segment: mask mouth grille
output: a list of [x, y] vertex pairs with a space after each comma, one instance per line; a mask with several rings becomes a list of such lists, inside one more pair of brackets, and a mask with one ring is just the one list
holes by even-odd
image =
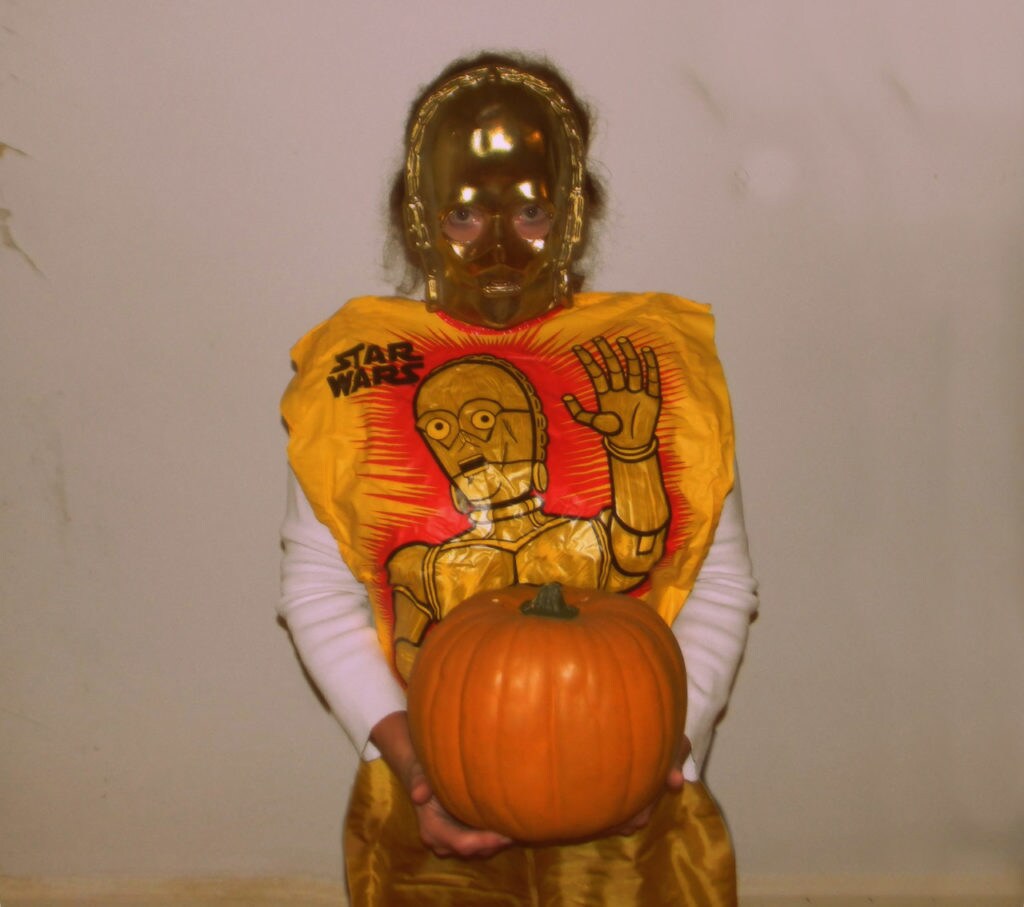
[[496, 280], [486, 283], [482, 288], [482, 293], [486, 296], [499, 296], [512, 295], [520, 293], [522, 289], [521, 284], [506, 280]]

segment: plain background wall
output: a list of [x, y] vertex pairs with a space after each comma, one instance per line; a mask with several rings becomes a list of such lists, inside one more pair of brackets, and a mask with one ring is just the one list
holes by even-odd
[[339, 824], [355, 759], [349, 743], [309, 690], [275, 614], [285, 455], [276, 402], [289, 376], [288, 346], [350, 295], [391, 290], [382, 258], [385, 183], [399, 160], [404, 109], [417, 88], [456, 55], [486, 47], [548, 52], [600, 113], [595, 151], [612, 193], [590, 285], [604, 289], [669, 289], [714, 304], [736, 410], [748, 524], [762, 591], [762, 612], [707, 774], [734, 829], [744, 879], [781, 875], [1012, 876], [1024, 864], [1024, 505], [1021, 382], [1024, 377], [1024, 6], [1015, 2], [523, 3], [1, 1], [0, 14], [0, 547], [3, 619], [0, 652], [0, 874], [339, 874]]

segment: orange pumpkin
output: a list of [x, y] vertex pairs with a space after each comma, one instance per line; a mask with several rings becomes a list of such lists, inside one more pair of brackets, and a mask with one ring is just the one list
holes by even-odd
[[471, 826], [496, 830], [520, 841], [536, 843], [593, 837], [629, 819], [654, 800], [663, 787], [684, 732], [686, 681], [682, 656], [674, 636], [656, 612], [642, 601], [624, 595], [552, 585], [541, 588], [520, 585], [476, 594], [458, 607], [428, 635], [413, 669], [408, 690], [408, 709], [413, 742], [436, 796], [452, 815]]

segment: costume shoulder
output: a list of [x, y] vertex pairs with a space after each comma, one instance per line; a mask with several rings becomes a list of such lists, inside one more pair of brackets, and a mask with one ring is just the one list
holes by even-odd
[[661, 306], [677, 310], [684, 310], [696, 315], [709, 314], [711, 309], [709, 305], [670, 293], [654, 291], [640, 292], [609, 292], [590, 291], [577, 294], [574, 298], [576, 304], [582, 307], [604, 304], [615, 302], [622, 305]]
[[291, 353], [293, 365], [300, 372], [306, 365], [326, 354], [339, 343], [349, 338], [355, 338], [392, 320], [415, 320], [424, 310], [423, 303], [400, 297], [362, 296], [351, 299], [327, 319], [312, 329], [293, 346]]
[[367, 343], [366, 339], [380, 335], [382, 327], [398, 328], [415, 325], [423, 320], [426, 311], [422, 303], [399, 297], [362, 296], [350, 300], [330, 317], [312, 329], [292, 347], [291, 358], [294, 374], [281, 401], [282, 414], [289, 430], [300, 423], [307, 414], [309, 405], [335, 372], [346, 373], [355, 365], [375, 364], [382, 373], [387, 371], [388, 360], [402, 362], [410, 356], [406, 344], [396, 341], [382, 347]]
[[615, 320], [628, 323], [631, 327], [652, 332], [663, 337], [684, 338], [688, 348], [701, 357], [717, 358], [714, 342], [714, 319], [709, 305], [665, 292], [588, 292], [579, 294], [575, 298], [576, 308], [586, 312], [589, 317], [600, 319], [603, 312], [615, 312]]

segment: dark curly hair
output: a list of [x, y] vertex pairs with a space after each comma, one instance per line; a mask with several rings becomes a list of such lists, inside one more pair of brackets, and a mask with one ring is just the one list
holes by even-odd
[[[484, 66], [504, 66], [514, 68], [533, 76], [555, 87], [573, 113], [578, 123], [584, 151], [584, 197], [586, 202], [583, 235], [577, 250], [577, 259], [584, 255], [591, 230], [603, 214], [605, 195], [604, 189], [586, 161], [594, 118], [590, 109], [577, 95], [561, 72], [546, 59], [514, 53], [490, 51], [455, 60], [432, 81], [421, 89], [411, 105], [406, 120], [404, 136], [407, 141], [420, 109], [428, 97], [447, 81], [465, 72]], [[403, 212], [405, 197], [405, 167], [404, 162], [392, 179], [388, 200], [389, 222], [389, 251], [398, 246], [404, 256], [405, 274], [399, 289], [403, 292], [409, 293], [421, 282], [421, 260], [407, 240]], [[583, 274], [573, 274], [573, 289], [578, 290], [583, 282]]]

